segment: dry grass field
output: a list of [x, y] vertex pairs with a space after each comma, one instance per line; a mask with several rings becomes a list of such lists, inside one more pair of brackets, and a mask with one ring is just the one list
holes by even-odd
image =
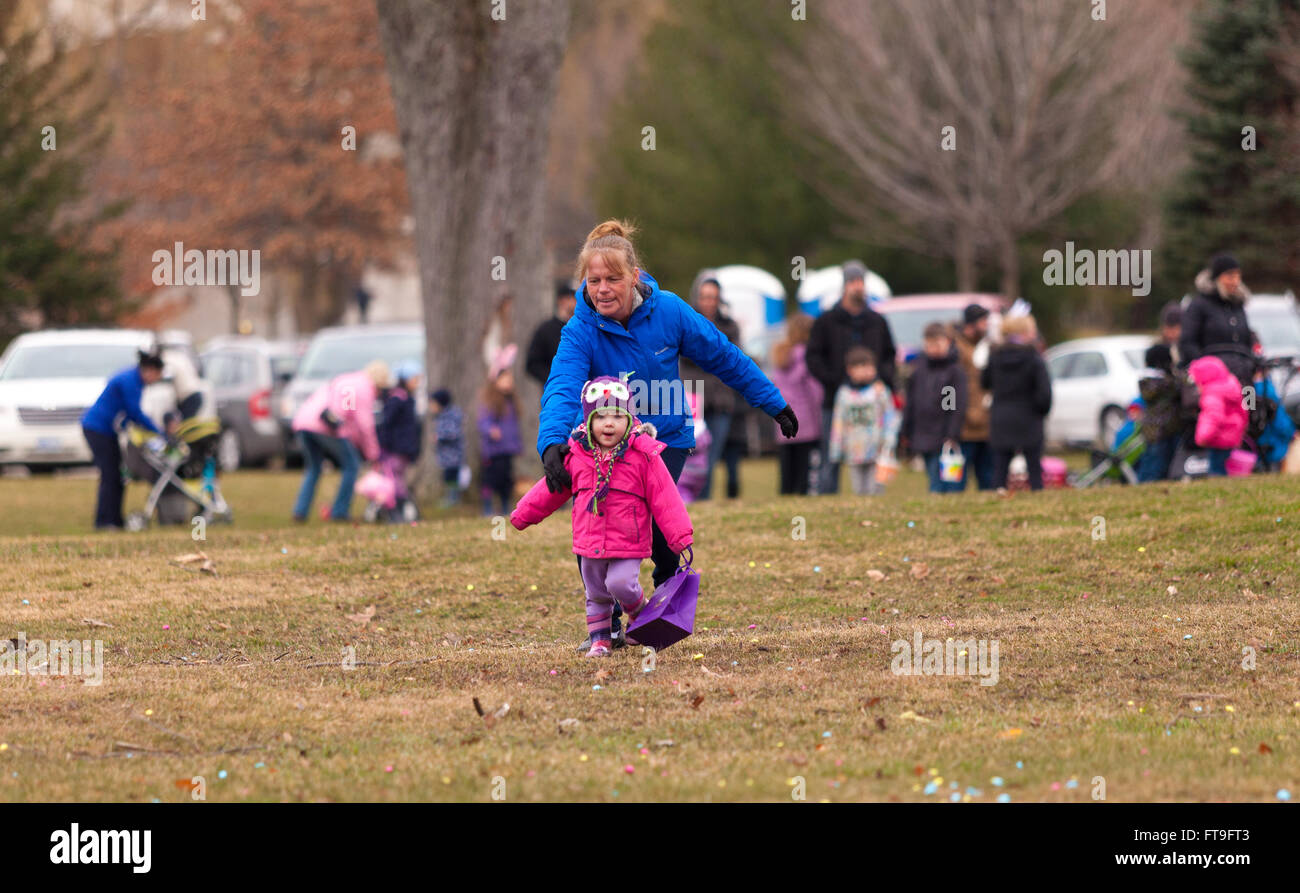
[[[469, 514], [436, 517], [414, 526], [288, 524], [296, 474], [247, 472], [225, 476], [236, 525], [210, 527], [199, 544], [185, 527], [106, 535], [89, 532], [94, 480], [68, 477], [0, 480], [0, 638], [103, 640], [103, 684], [75, 676], [9, 675], [0, 682], [0, 800], [190, 801], [196, 776], [208, 801], [525, 801], [972, 800], [1092, 802], [1103, 778], [1106, 801], [1274, 801], [1300, 786], [1300, 479], [1279, 477], [995, 496], [930, 497], [920, 475], [906, 471], [882, 498], [776, 498], [772, 460], [745, 463], [745, 500], [693, 506], [702, 594], [695, 635], [650, 661], [636, 648], [591, 661], [573, 651], [583, 633], [581, 592], [563, 513], [523, 534]], [[891, 642], [924, 638], [997, 641], [998, 683], [956, 675], [895, 676]], [[212, 558], [215, 577], [174, 562], [197, 547]]]

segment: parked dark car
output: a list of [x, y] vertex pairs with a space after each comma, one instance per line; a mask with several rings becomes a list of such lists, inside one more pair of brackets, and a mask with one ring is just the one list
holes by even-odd
[[218, 459], [226, 470], [284, 460], [286, 446], [283, 431], [274, 414], [276, 402], [295, 372], [305, 350], [305, 343], [289, 341], [273, 341], [257, 337], [229, 336], [214, 339], [208, 343], [202, 356], [206, 376], [213, 386], [217, 410], [223, 430], [218, 449]]

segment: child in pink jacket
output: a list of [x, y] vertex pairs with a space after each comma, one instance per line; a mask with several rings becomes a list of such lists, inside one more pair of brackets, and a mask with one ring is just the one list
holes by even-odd
[[544, 479], [537, 482], [516, 506], [509, 520], [519, 531], [546, 518], [572, 498], [573, 553], [579, 555], [586, 594], [586, 613], [591, 642], [588, 658], [609, 655], [611, 648], [611, 619], [613, 604], [617, 600], [631, 623], [647, 602], [638, 578], [641, 560], [652, 556], [651, 520], [659, 525], [672, 551], [679, 553], [693, 543], [690, 516], [660, 455], [666, 445], [654, 439], [654, 426], [636, 423], [630, 412], [628, 387], [622, 380], [606, 376], [587, 381], [581, 390], [585, 425], [572, 431], [564, 463], [572, 479], [571, 489], [551, 494]]
[[1226, 463], [1229, 453], [1240, 445], [1248, 424], [1248, 413], [1243, 404], [1241, 383], [1218, 356], [1202, 356], [1188, 366], [1189, 377], [1199, 389], [1199, 413], [1195, 428], [1195, 444], [1209, 449], [1210, 475], [1227, 475]]

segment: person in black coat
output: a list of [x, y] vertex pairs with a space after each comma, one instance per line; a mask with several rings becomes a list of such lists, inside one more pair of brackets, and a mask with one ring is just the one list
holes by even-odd
[[1192, 361], [1207, 355], [1219, 356], [1243, 386], [1252, 384], [1256, 365], [1244, 305], [1250, 294], [1242, 281], [1240, 267], [1232, 255], [1220, 254], [1213, 258], [1208, 268], [1199, 272], [1195, 281], [1197, 292], [1182, 314], [1177, 361], [1184, 370]]
[[924, 353], [917, 358], [907, 388], [907, 399], [899, 435], [900, 442], [924, 457], [931, 493], [961, 492], [964, 482], [944, 482], [940, 475], [940, 457], [945, 446], [960, 453], [960, 436], [968, 405], [968, 381], [949, 328], [942, 323], [933, 322], [923, 332]]
[[994, 457], [994, 488], [1005, 489], [1012, 457], [1019, 451], [1025, 457], [1031, 490], [1041, 490], [1043, 486], [1042, 467], [1044, 420], [1052, 406], [1052, 388], [1046, 365], [1036, 347], [1037, 327], [1032, 316], [1006, 318], [1002, 326], [1003, 344], [992, 351], [981, 377], [981, 384], [991, 394], [990, 425], [990, 442]]
[[555, 301], [555, 312], [553, 317], [540, 324], [535, 331], [530, 341], [525, 360], [525, 372], [544, 387], [550, 374], [551, 365], [560, 343], [562, 329], [573, 315], [576, 308], [576, 294], [574, 288], [565, 282], [558, 286]]
[[844, 288], [841, 301], [815, 319], [806, 348], [805, 361], [810, 372], [822, 385], [824, 393], [822, 416], [821, 473], [817, 491], [823, 494], [839, 493], [840, 464], [828, 462], [831, 421], [835, 395], [846, 377], [845, 355], [852, 346], [862, 346], [870, 349], [877, 358], [877, 376], [891, 391], [895, 391], [895, 369], [896, 347], [887, 320], [868, 305], [865, 282], [866, 267], [856, 260], [843, 264]]

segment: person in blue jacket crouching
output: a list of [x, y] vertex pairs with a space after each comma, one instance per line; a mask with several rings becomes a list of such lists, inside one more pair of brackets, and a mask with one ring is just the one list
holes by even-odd
[[119, 421], [124, 418], [162, 437], [155, 423], [141, 410], [141, 400], [144, 388], [162, 379], [164, 363], [160, 354], [138, 351], [138, 364], [114, 374], [95, 402], [81, 417], [83, 433], [92, 453], [94, 463], [100, 474], [95, 517], [95, 529], [120, 529], [124, 526], [122, 508], [124, 491], [121, 466], [122, 456], [118, 438]]

